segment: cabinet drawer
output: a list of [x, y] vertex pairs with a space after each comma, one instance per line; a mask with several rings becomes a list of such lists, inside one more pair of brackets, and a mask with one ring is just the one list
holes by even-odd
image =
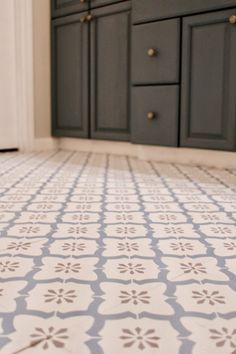
[[90, 6], [91, 8], [95, 8], [100, 6], [109, 5], [115, 4], [122, 1], [123, 0], [90, 0]]
[[148, 21], [170, 17], [180, 16], [193, 13], [196, 13], [225, 8], [235, 6], [235, 0], [133, 0], [133, 23], [140, 23]]
[[89, 2], [88, 0], [84, 0], [84, 2], [81, 2], [81, 0], [51, 0], [51, 5], [52, 17], [57, 17], [74, 13], [87, 10], [89, 5], [88, 6]]
[[132, 142], [136, 143], [156, 145], [177, 146], [178, 140], [178, 100], [179, 90], [177, 85], [170, 86], [169, 84], [165, 86], [135, 87], [132, 88], [132, 126], [131, 130], [132, 134]]
[[180, 19], [172, 19], [174, 20], [169, 20], [140, 25], [138, 26], [133, 26], [132, 39], [132, 84], [177, 83], [179, 80], [179, 61], [180, 39]]

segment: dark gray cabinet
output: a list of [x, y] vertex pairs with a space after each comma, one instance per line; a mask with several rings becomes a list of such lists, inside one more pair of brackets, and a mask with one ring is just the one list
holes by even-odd
[[52, 15], [53, 17], [57, 17], [83, 11], [88, 10], [89, 6], [89, 0], [51, 0], [51, 9]]
[[123, 1], [121, 0], [90, 0], [90, 7], [93, 8], [106, 5], [114, 4]]
[[133, 23], [140, 23], [171, 17], [183, 16], [188, 14], [205, 12], [213, 10], [222, 9], [232, 7], [236, 5], [235, 0], [133, 0], [132, 4], [133, 10]]
[[61, 136], [130, 141], [134, 143], [143, 144], [190, 147], [236, 151], [236, 0], [73, 0], [51, 0], [52, 14], [52, 101], [53, 119], [52, 128], [54, 136]]
[[179, 89], [177, 85], [162, 85], [158, 86], [134, 87], [132, 90], [132, 142], [136, 143], [145, 144], [169, 146], [177, 146], [178, 140], [178, 91]]
[[126, 1], [118, 4], [96, 8], [89, 13], [85, 12], [52, 20], [52, 91], [53, 113], [53, 136], [61, 136], [121, 140], [128, 140], [130, 132], [130, 31], [131, 22], [130, 13], [130, 2]]
[[181, 114], [181, 146], [208, 148], [230, 150], [235, 150], [236, 146], [236, 25], [229, 22], [230, 15], [236, 14], [236, 9], [232, 10], [223, 11], [187, 17], [183, 21], [182, 83]]
[[92, 11], [91, 32], [91, 137], [95, 138], [121, 140], [129, 140], [130, 102], [130, 33], [130, 2], [125, 2], [119, 4], [100, 8]]
[[71, 15], [64, 18], [57, 19], [52, 22], [52, 94], [53, 116], [53, 135], [57, 136], [88, 137], [88, 65], [89, 61], [88, 54], [88, 26], [84, 26], [80, 21], [81, 16], [85, 16], [85, 12], [81, 14]]
[[134, 85], [147, 84], [176, 83], [179, 81], [179, 65], [180, 57], [179, 59], [180, 43], [180, 19], [173, 19], [171, 20], [161, 21], [152, 23], [144, 24], [137, 26], [133, 26], [132, 33], [132, 82]]

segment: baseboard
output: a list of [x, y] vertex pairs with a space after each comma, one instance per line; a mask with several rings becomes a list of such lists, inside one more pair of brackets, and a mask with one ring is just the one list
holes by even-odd
[[107, 153], [120, 155], [137, 156], [137, 146], [127, 142], [108, 141], [104, 140], [86, 139], [64, 138], [59, 138], [59, 145], [60, 149], [80, 151], [99, 153]]
[[177, 148], [157, 146], [151, 146], [134, 144], [127, 142], [120, 142], [99, 140], [64, 138], [59, 138], [59, 148], [61, 149], [79, 151], [85, 151], [97, 153], [106, 153], [136, 157], [142, 160], [184, 164], [197, 166], [196, 165], [219, 168], [231, 168], [236, 169], [236, 152], [228, 152], [222, 151], [187, 148]]
[[59, 139], [51, 137], [46, 137], [48, 138], [36, 138], [34, 142], [34, 150], [36, 151], [40, 151], [55, 150], [59, 148]]

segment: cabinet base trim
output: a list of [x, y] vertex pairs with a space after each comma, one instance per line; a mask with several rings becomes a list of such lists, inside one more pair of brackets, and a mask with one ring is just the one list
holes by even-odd
[[161, 162], [194, 165], [198, 165], [210, 167], [225, 168], [236, 168], [236, 152], [231, 152], [186, 148], [179, 148], [156, 146], [151, 146], [134, 144], [127, 142], [121, 142], [98, 140], [63, 138], [59, 138], [59, 143], [58, 145], [60, 149], [80, 151], [85, 151], [97, 153], [106, 153], [136, 157], [142, 160], [151, 160]]

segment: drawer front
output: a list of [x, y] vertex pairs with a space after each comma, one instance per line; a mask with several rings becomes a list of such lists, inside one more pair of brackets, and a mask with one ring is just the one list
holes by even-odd
[[142, 144], [160, 145], [169, 146], [177, 146], [178, 142], [178, 101], [179, 89], [177, 85], [169, 86], [132, 87], [132, 126], [131, 130], [132, 134], [132, 142]]
[[51, 0], [51, 5], [52, 15], [53, 17], [57, 17], [75, 13], [77, 12], [86, 11], [89, 7], [89, 0]]
[[179, 62], [180, 40], [180, 19], [173, 19], [149, 24], [145, 24], [137, 26], [133, 26], [132, 39], [132, 83], [135, 84], [178, 83], [179, 79]]
[[90, 6], [91, 8], [95, 8], [101, 6], [115, 4], [123, 0], [90, 0]]
[[193, 13], [202, 12], [230, 7], [235, 6], [235, 0], [133, 0], [133, 23], [140, 23], [153, 20], [165, 18], [169, 17], [180, 16]]

